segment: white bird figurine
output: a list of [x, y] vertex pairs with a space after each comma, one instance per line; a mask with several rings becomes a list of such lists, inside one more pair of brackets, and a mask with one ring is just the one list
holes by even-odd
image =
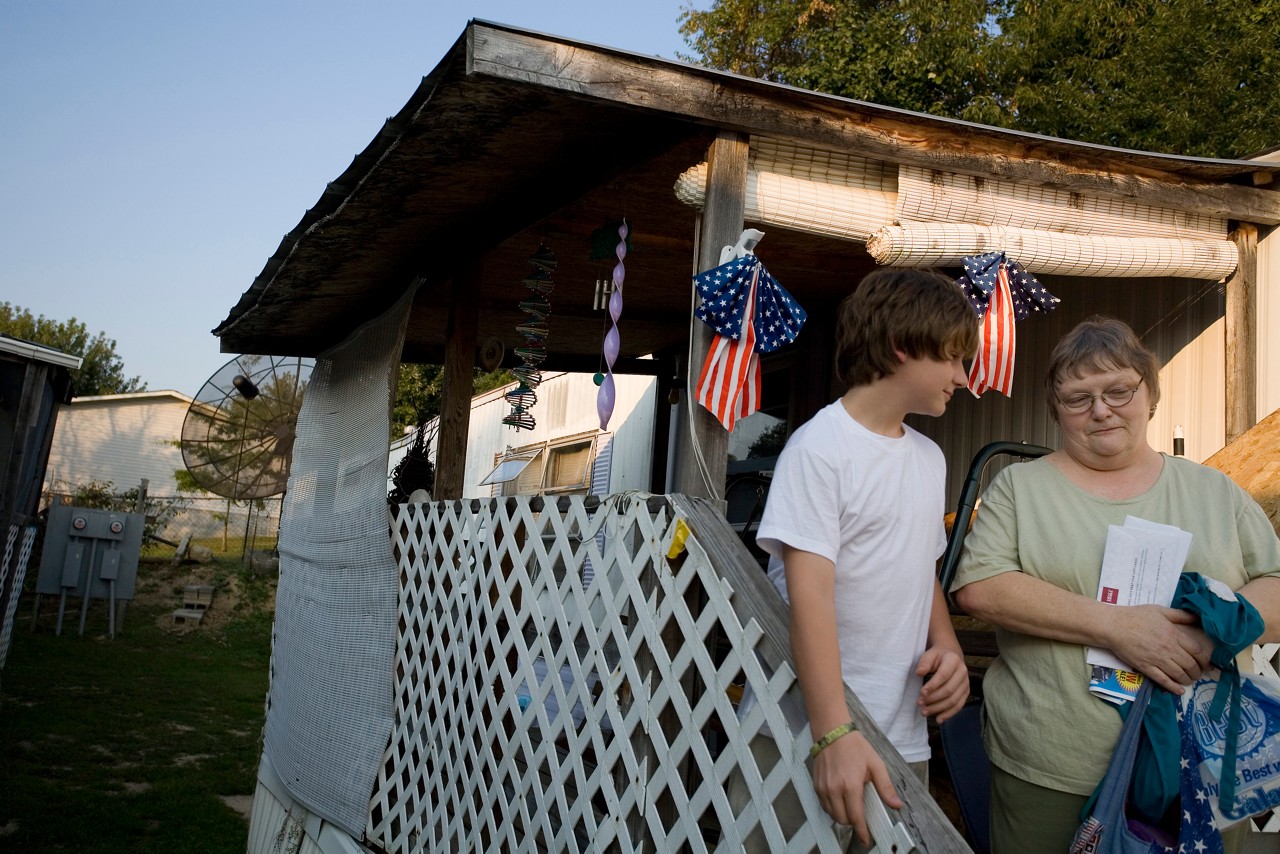
[[764, 237], [764, 233], [756, 229], [748, 228], [743, 230], [736, 244], [731, 246], [722, 247], [718, 263], [722, 265], [730, 261], [752, 253], [757, 243]]

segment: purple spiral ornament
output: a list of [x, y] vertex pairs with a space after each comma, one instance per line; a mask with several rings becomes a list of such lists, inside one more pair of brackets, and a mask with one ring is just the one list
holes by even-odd
[[613, 270], [613, 287], [609, 302], [609, 311], [612, 323], [604, 339], [603, 354], [606, 366], [597, 399], [597, 410], [602, 431], [606, 430], [615, 406], [616, 398], [616, 388], [612, 370], [620, 352], [620, 336], [617, 324], [623, 308], [623, 287], [625, 276], [624, 260], [626, 253], [626, 241], [629, 231], [625, 217], [618, 229], [619, 241], [614, 251], [618, 260]]

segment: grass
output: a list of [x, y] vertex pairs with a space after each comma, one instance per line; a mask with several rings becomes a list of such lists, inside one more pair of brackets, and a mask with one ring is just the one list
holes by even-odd
[[101, 602], [91, 607], [84, 637], [77, 636], [79, 604], [55, 637], [56, 603], [46, 599], [34, 634], [29, 597], [23, 600], [0, 685], [0, 852], [244, 852], [249, 828], [245, 818], [221, 800], [228, 796], [252, 796], [259, 755], [270, 646], [272, 583], [243, 572], [235, 561], [221, 560], [197, 569], [195, 581], [219, 585], [207, 626], [175, 632], [168, 617], [180, 603], [182, 586], [193, 581], [191, 568], [175, 569], [168, 560], [151, 558], [139, 567], [138, 592], [113, 640], [106, 637], [107, 613]]

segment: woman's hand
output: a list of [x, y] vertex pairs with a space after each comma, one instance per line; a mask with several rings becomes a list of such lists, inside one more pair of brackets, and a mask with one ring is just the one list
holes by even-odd
[[1192, 684], [1209, 665], [1214, 645], [1200, 627], [1198, 618], [1188, 612], [1154, 605], [1116, 607], [1110, 648], [1114, 654], [1139, 672], [1153, 679], [1160, 687], [1175, 694], [1182, 694], [1184, 685]]
[[864, 788], [867, 783], [873, 784], [882, 800], [889, 808], [900, 809], [902, 805], [890, 778], [884, 761], [860, 732], [855, 731], [834, 741], [819, 753], [813, 761], [812, 772], [813, 785], [823, 808], [837, 823], [852, 826], [861, 844], [869, 848], [872, 842], [864, 813]]
[[951, 648], [942, 646], [934, 646], [926, 650], [920, 658], [915, 673], [926, 678], [917, 702], [922, 714], [926, 716], [936, 715], [939, 724], [953, 716], [963, 708], [969, 696], [969, 675], [962, 654]]

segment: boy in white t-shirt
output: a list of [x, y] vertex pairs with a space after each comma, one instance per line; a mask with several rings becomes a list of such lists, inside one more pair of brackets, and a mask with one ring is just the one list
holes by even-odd
[[847, 683], [914, 772], [927, 781], [927, 716], [944, 721], [965, 706], [969, 677], [934, 568], [944, 548], [945, 460], [937, 445], [902, 422], [907, 413], [941, 416], [953, 394], [968, 384], [963, 360], [974, 356], [978, 341], [978, 318], [959, 287], [933, 271], [888, 268], [871, 272], [839, 307], [836, 347], [836, 372], [848, 391], [794, 432], [778, 461], [757, 541], [771, 556], [768, 573], [791, 608], [791, 643], [811, 733], [818, 749], [811, 775], [820, 803], [838, 824], [850, 825], [863, 846], [870, 842], [863, 814], [863, 787], [870, 781], [890, 807], [902, 806], [882, 759], [852, 724], [843, 689]]

